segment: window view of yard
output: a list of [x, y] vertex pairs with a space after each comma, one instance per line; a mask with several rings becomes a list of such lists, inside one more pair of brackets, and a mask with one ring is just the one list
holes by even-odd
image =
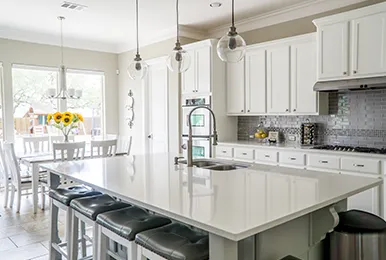
[[[35, 68], [27, 67], [14, 67], [12, 72], [13, 80], [14, 117], [15, 133], [16, 136], [32, 134], [47, 134], [55, 131], [47, 124], [47, 115], [57, 111], [63, 111], [58, 100], [47, 98], [46, 93], [49, 88], [54, 88], [59, 90], [58, 81], [58, 73], [56, 69]], [[65, 101], [68, 111], [79, 113], [83, 115], [84, 119], [84, 124], [82, 129], [76, 129], [73, 134], [84, 135], [100, 135], [102, 127], [102, 90], [104, 82], [104, 75], [90, 72], [67, 72], [67, 88], [71, 88], [78, 89], [83, 91], [83, 96], [77, 100], [69, 99]]]

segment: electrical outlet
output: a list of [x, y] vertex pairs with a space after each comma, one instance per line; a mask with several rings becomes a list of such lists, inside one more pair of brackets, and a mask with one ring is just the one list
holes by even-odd
[[296, 136], [294, 135], [289, 135], [288, 138], [289, 141], [296, 141]]

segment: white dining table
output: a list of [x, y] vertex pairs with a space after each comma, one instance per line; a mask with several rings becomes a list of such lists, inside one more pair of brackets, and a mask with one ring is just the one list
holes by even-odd
[[[53, 152], [44, 152], [22, 153], [16, 152], [16, 156], [20, 163], [30, 168], [31, 170], [32, 187], [33, 207], [33, 213], [35, 214], [37, 213], [38, 205], [39, 180], [40, 174], [40, 164], [54, 162]], [[84, 159], [91, 159], [91, 151], [86, 149]], [[127, 155], [127, 152], [117, 151], [115, 156]]]

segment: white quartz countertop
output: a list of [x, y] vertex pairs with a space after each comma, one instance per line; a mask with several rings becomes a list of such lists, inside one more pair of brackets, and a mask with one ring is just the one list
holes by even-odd
[[173, 161], [174, 155], [166, 154], [153, 154], [149, 155], [128, 156], [100, 159], [44, 164], [40, 166], [59, 175], [90, 186], [94, 188], [155, 212], [199, 228], [234, 241], [238, 241], [309, 213], [340, 201], [348, 197], [381, 184], [383, 179], [370, 178], [294, 169], [272, 166], [260, 166], [256, 165], [248, 169], [241, 169], [230, 171], [214, 171], [198, 168], [189, 168], [183, 165], [174, 166]]
[[312, 146], [302, 146], [298, 144], [292, 143], [282, 143], [276, 144], [260, 143], [256, 141], [232, 141], [228, 142], [219, 142], [219, 145], [237, 147], [250, 147], [258, 149], [269, 149], [286, 150], [298, 152], [316, 153], [323, 154], [356, 157], [369, 158], [384, 160], [386, 159], [386, 155], [381, 154], [369, 153], [352, 152], [336, 151], [330, 150], [312, 149]]

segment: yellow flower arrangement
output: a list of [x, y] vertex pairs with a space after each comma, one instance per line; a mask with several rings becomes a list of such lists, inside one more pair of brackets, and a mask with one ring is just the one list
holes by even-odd
[[79, 127], [79, 123], [84, 121], [83, 117], [81, 114], [68, 112], [60, 113], [62, 112], [57, 112], [53, 114], [48, 114], [47, 119], [48, 124], [62, 131], [62, 132], [65, 137], [65, 141], [68, 141], [68, 136], [71, 132], [71, 130]]

